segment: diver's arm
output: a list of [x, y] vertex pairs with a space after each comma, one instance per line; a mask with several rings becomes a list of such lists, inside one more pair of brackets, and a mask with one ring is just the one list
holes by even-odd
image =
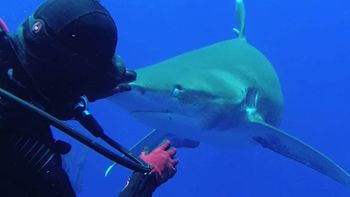
[[166, 141], [166, 142], [158, 147], [148, 154], [144, 150], [141, 154], [140, 157], [143, 161], [152, 166], [152, 171], [149, 173], [134, 172], [130, 178], [127, 184], [123, 190], [119, 195], [119, 197], [151, 197], [156, 188], [174, 176], [176, 172], [176, 168], [175, 168], [179, 161], [174, 158], [176, 151], [175, 147], [170, 149], [170, 141]]
[[129, 179], [126, 186], [124, 188], [119, 194], [119, 197], [151, 197], [156, 188], [157, 188], [158, 184], [156, 180], [156, 177], [154, 173], [149, 174], [145, 174], [140, 172], [134, 172], [130, 178]]

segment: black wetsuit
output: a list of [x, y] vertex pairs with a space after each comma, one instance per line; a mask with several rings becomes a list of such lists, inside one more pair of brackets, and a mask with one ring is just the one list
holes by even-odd
[[[67, 144], [55, 140], [52, 135], [49, 124], [35, 115], [24, 110], [12, 103], [0, 97], [0, 153], [1, 157], [0, 166], [0, 197], [69, 197], [75, 195], [67, 175], [62, 167], [61, 154], [68, 153]], [[35, 103], [29, 91], [11, 78], [11, 69], [14, 69], [16, 74], [16, 68], [20, 64], [10, 44], [10, 38], [5, 32], [0, 29], [0, 87], [9, 91], [30, 102]], [[120, 196], [127, 197], [131, 196], [136, 197], [145, 197], [151, 196], [156, 187], [154, 177], [149, 175], [144, 175], [140, 173], [134, 173], [128, 185], [120, 194]]]

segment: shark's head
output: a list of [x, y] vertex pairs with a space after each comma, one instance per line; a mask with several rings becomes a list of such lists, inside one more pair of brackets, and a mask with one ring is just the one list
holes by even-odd
[[[142, 122], [151, 127], [174, 132], [178, 135], [185, 131], [185, 136], [191, 137], [187, 135], [189, 130], [191, 134], [196, 135], [196, 133], [205, 132], [215, 129], [224, 131], [228, 128], [233, 128], [242, 123], [244, 108], [247, 102], [254, 104], [253, 108], [257, 107], [258, 102], [263, 101], [268, 90], [265, 86], [276, 85], [276, 97], [279, 97], [280, 92], [279, 85], [271, 66], [260, 53], [256, 54], [256, 50], [252, 48], [242, 41], [227, 41], [202, 49], [190, 52], [154, 65], [148, 66], [137, 70], [138, 75], [138, 79], [131, 84], [132, 90], [129, 92], [116, 95], [110, 99], [115, 103], [125, 109]], [[259, 84], [259, 80], [266, 80], [270, 80], [264, 85], [263, 83]], [[254, 95], [260, 91], [261, 95]], [[249, 59], [249, 55], [255, 55]]]
[[[224, 127], [226, 123], [234, 124], [234, 116], [238, 116], [240, 102], [245, 93], [244, 91], [232, 90], [231, 94], [225, 96], [230, 96], [233, 98], [225, 98], [222, 87], [227, 85], [224, 80], [215, 82], [215, 72], [220, 72], [214, 70], [211, 72], [207, 70], [203, 71], [185, 70], [181, 71], [175, 68], [170, 72], [163, 72], [159, 71], [164, 67], [158, 65], [144, 69], [137, 70], [139, 76], [136, 82], [131, 84], [132, 90], [129, 92], [114, 96], [112, 101], [129, 111], [135, 117], [147, 125], [156, 128], [176, 132], [177, 134], [191, 130], [191, 133], [199, 132], [204, 129], [207, 130], [211, 128]], [[206, 83], [207, 78], [213, 78], [213, 83]], [[236, 98], [232, 97], [236, 92]], [[227, 117], [231, 117], [229, 121]]]

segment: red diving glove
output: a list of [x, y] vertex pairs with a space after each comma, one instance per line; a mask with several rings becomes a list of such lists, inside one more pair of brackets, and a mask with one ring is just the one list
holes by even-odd
[[158, 186], [165, 182], [170, 178], [171, 178], [175, 175], [176, 171], [176, 166], [180, 160], [174, 159], [174, 157], [176, 153], [176, 149], [174, 148], [169, 149], [170, 147], [170, 142], [168, 139], [166, 142], [157, 148], [152, 151], [151, 153], [147, 154], [146, 151], [141, 152], [140, 158], [148, 164], [152, 166], [153, 168], [151, 173], [155, 173]]
[[0, 18], [0, 26], [4, 31], [9, 32], [9, 28], [8, 27], [2, 18]]

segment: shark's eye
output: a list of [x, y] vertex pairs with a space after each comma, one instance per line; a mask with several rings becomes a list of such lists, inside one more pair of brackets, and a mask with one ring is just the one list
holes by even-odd
[[183, 89], [181, 85], [176, 85], [174, 88], [172, 93], [174, 97], [176, 97], [180, 95], [183, 91]]

